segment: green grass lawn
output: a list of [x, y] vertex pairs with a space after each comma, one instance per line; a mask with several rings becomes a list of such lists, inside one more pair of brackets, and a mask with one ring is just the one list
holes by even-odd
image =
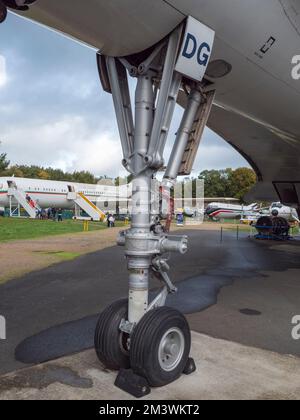
[[[66, 220], [60, 223], [47, 220], [20, 219], [12, 218], [6, 218], [0, 217], [0, 242], [4, 242], [14, 240], [37, 238], [45, 236], [61, 235], [63, 234], [83, 232], [83, 222], [81, 221]], [[89, 231], [101, 230], [106, 228], [106, 224], [93, 222], [90, 222], [89, 227]]]
[[38, 251], [39, 252], [35, 251], [36, 252], [39, 254], [48, 255], [53, 255], [57, 257], [62, 261], [71, 261], [82, 255], [79, 253], [72, 252], [58, 251], [51, 251], [47, 252], [43, 251], [42, 252]]

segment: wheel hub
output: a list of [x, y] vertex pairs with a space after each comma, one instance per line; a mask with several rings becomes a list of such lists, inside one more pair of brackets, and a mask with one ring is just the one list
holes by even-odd
[[165, 346], [165, 351], [167, 355], [172, 356], [176, 356], [176, 354], [177, 354], [179, 350], [178, 345], [174, 343], [175, 344], [169, 344]]
[[163, 370], [168, 372], [173, 370], [177, 367], [181, 360], [184, 352], [185, 340], [183, 334], [180, 330], [176, 328], [172, 328], [165, 333], [161, 340], [159, 347], [159, 361], [160, 365]]

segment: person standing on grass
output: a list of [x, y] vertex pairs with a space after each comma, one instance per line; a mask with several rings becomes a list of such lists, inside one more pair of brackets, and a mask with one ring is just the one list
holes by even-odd
[[41, 212], [41, 219], [44, 220], [46, 219], [46, 214], [47, 214], [45, 209], [42, 209]]
[[108, 220], [109, 222], [109, 227], [112, 228], [115, 226], [115, 219], [113, 215], [110, 215]]
[[52, 219], [55, 223], [56, 219], [56, 209], [54, 208], [52, 208]]
[[63, 222], [63, 212], [61, 208], [57, 210], [59, 211], [58, 212], [57, 214], [58, 218], [58, 222]]

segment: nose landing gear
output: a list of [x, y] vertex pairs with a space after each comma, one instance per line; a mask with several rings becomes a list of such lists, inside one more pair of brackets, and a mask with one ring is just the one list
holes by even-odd
[[[195, 362], [189, 357], [191, 345], [191, 333], [185, 317], [177, 310], [165, 307], [167, 295], [178, 291], [168, 275], [169, 267], [165, 254], [176, 252], [182, 255], [187, 252], [187, 236], [170, 236], [160, 223], [163, 218], [170, 221], [171, 209], [171, 190], [178, 175], [190, 175], [202, 135], [209, 116], [214, 96], [214, 91], [205, 89], [204, 85], [184, 77], [175, 70], [176, 64], [182, 41], [183, 24], [165, 40], [148, 51], [131, 57], [123, 58], [106, 57], [98, 54], [97, 58], [101, 82], [104, 90], [112, 94], [118, 123], [124, 157], [122, 162], [124, 166], [133, 177], [132, 186], [132, 220], [130, 229], [121, 233], [118, 239], [118, 245], [124, 247], [129, 273], [129, 300], [117, 302], [104, 311], [100, 316], [95, 335], [95, 346], [99, 360], [108, 368], [121, 369], [115, 384], [138, 398], [150, 392], [150, 387], [164, 386], [179, 378], [182, 373], [189, 374], [196, 370]], [[186, 95], [186, 107], [165, 173], [162, 190], [165, 198], [164, 211], [153, 205], [152, 183], [157, 172], [165, 167], [163, 156], [168, 133], [179, 92], [182, 96]], [[162, 289], [152, 302], [149, 302], [149, 277], [157, 278], [162, 284]], [[135, 98], [135, 119], [133, 116], [129, 91], [128, 74], [137, 79]]]

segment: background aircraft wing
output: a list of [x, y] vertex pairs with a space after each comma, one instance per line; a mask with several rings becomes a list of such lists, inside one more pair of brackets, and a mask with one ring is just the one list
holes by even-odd
[[[250, 202], [257, 201], [278, 201], [278, 192], [280, 197], [281, 185], [293, 189], [293, 198], [286, 199], [279, 197], [288, 204], [299, 204], [300, 198], [300, 182], [299, 175], [300, 157], [299, 138], [278, 131], [274, 128], [243, 114], [214, 103], [207, 125], [210, 129], [216, 133], [239, 152], [248, 162], [255, 171], [257, 175], [258, 182], [255, 188], [247, 195], [246, 200]], [[178, 102], [182, 107], [186, 107], [186, 96], [184, 92], [180, 92]]]

